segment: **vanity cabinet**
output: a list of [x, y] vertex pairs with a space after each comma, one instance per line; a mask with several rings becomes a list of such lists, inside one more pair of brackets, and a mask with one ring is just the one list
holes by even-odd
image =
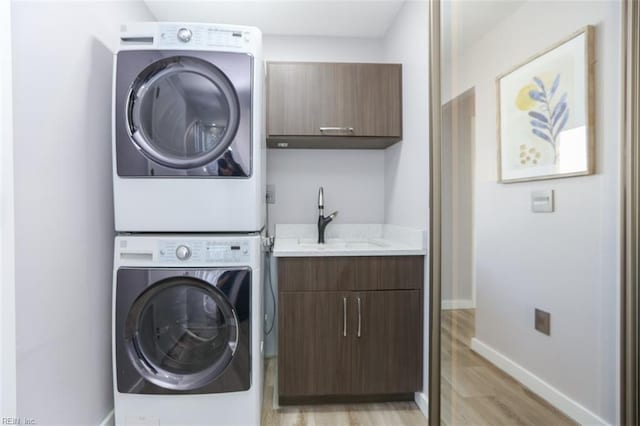
[[402, 69], [401, 64], [336, 63], [268, 62], [267, 67], [267, 142], [269, 147], [306, 148], [384, 148], [402, 139]]
[[377, 257], [330, 257], [280, 258], [278, 265], [279, 304], [278, 317], [278, 383], [279, 399], [281, 404], [338, 401], [365, 401], [413, 398], [413, 392], [420, 390], [422, 383], [422, 318], [423, 256], [381, 256]]

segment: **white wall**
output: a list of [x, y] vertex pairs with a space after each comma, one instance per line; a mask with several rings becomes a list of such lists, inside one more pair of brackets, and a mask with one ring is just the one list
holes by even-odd
[[[0, 415], [7, 417], [14, 417], [16, 412], [16, 370], [15, 311], [14, 224], [13, 152], [12, 66], [11, 54], [0, 55], [0, 384]], [[11, 52], [11, 2], [0, 2], [0, 52]]]
[[385, 61], [403, 63], [403, 141], [385, 150], [385, 218], [386, 223], [426, 229], [428, 224], [428, 167], [429, 163], [428, 114], [428, 2], [420, 1], [407, 1], [400, 11], [385, 38], [383, 45]]
[[265, 61], [299, 61], [322, 62], [379, 62], [383, 60], [381, 52], [381, 40], [372, 38], [313, 36], [288, 36], [266, 35], [263, 40], [264, 55]]
[[113, 222], [110, 151], [112, 51], [116, 44], [120, 23], [135, 20], [148, 20], [153, 18], [141, 2], [17, 2], [12, 5], [14, 96], [16, 255], [17, 365], [17, 403], [19, 415], [34, 418], [40, 424], [98, 424], [112, 408], [111, 339], [111, 309]]
[[[428, 71], [428, 2], [422, 1], [418, 2], [408, 1], [403, 6], [384, 39], [383, 48], [385, 61], [403, 63], [403, 141], [385, 150], [384, 157], [385, 178], [384, 183], [385, 223], [428, 229], [428, 205], [429, 195], [428, 176], [429, 172], [428, 105], [429, 98], [428, 91], [429, 80]], [[423, 384], [426, 392], [428, 381], [428, 326], [429, 322], [428, 295], [429, 284], [428, 277], [428, 257], [425, 257], [424, 314], [424, 343]], [[417, 398], [418, 403], [423, 403]], [[423, 409], [427, 406], [421, 405]]]
[[[479, 341], [505, 356], [589, 411], [594, 422], [598, 417], [610, 423], [617, 423], [618, 379], [618, 334], [620, 181], [619, 106], [620, 78], [619, 3], [594, 1], [576, 2], [551, 2], [531, 1], [494, 27], [463, 54], [454, 69], [451, 96], [476, 86], [476, 109], [475, 238], [477, 294], [476, 336]], [[588, 24], [596, 25], [596, 152], [597, 174], [592, 176], [503, 185], [497, 183], [497, 163], [495, 77]], [[552, 214], [532, 214], [529, 210], [530, 191], [554, 188], [556, 196], [556, 212]], [[551, 312], [551, 336], [547, 337], [533, 330], [534, 307]]]
[[370, 150], [268, 150], [268, 182], [276, 185], [276, 203], [270, 206], [270, 223], [317, 223], [318, 211], [317, 204], [319, 187], [324, 186], [325, 215], [337, 209], [339, 213], [333, 223], [383, 223], [384, 205], [384, 159], [382, 151]]

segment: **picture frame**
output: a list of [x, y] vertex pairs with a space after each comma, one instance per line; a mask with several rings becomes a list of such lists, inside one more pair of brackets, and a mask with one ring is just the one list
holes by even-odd
[[589, 175], [595, 174], [595, 62], [594, 55], [595, 27], [587, 26], [576, 32], [496, 78], [497, 100], [498, 183], [508, 183]]

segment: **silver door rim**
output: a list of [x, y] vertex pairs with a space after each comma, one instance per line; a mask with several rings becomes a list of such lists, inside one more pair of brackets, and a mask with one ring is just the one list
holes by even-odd
[[[127, 97], [127, 104], [125, 108], [125, 117], [126, 129], [132, 143], [146, 156], [153, 161], [169, 168], [186, 169], [200, 167], [210, 163], [222, 155], [231, 144], [236, 134], [240, 119], [240, 108], [235, 89], [225, 74], [214, 65], [197, 58], [186, 56], [180, 56], [194, 63], [187, 68], [181, 62], [174, 62], [157, 72], [153, 73], [140, 81], [136, 80], [130, 87]], [[140, 121], [140, 104], [139, 100], [143, 98], [147, 90], [156, 82], [172, 74], [182, 73], [187, 72], [199, 75], [214, 84], [222, 93], [229, 106], [229, 117], [228, 124], [219, 143], [211, 150], [200, 155], [186, 159], [163, 153], [151, 144], [142, 127], [137, 125]], [[148, 69], [167, 59], [155, 62], [148, 66], [142, 74]], [[176, 57], [171, 57], [171, 61], [175, 61]]]
[[[147, 288], [132, 305], [125, 323], [125, 330], [124, 337], [127, 353], [135, 368], [144, 379], [162, 388], [174, 390], [191, 390], [199, 388], [210, 383], [220, 376], [231, 362], [238, 348], [239, 336], [239, 324], [236, 312], [219, 289], [207, 282], [193, 277], [171, 277], [160, 281]], [[178, 285], [171, 283], [177, 279], [192, 281], [191, 286], [196, 286], [210, 294], [214, 300], [231, 312], [233, 327], [235, 334], [228, 344], [223, 356], [213, 361], [210, 366], [197, 373], [181, 374], [174, 373], [160, 367], [146, 357], [139, 343], [138, 325], [140, 321], [140, 316], [148, 302], [157, 293], [175, 286], [190, 286], [186, 284]]]

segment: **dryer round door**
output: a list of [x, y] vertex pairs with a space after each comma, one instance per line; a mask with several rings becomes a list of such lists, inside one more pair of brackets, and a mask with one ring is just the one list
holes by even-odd
[[146, 67], [138, 76], [132, 85], [127, 96], [126, 115], [126, 128], [132, 141], [149, 159], [169, 168], [180, 169], [189, 169], [203, 166], [213, 161], [222, 155], [232, 143], [237, 131], [240, 119], [240, 108], [237, 94], [232, 84], [224, 73], [211, 63], [195, 57], [183, 56], [174, 56], [157, 61]]
[[191, 390], [207, 385], [219, 377], [234, 357], [238, 343], [238, 319], [235, 311], [222, 292], [210, 284], [197, 278], [185, 276], [165, 279], [150, 287], [137, 298], [130, 310], [126, 320], [124, 336], [128, 354], [138, 372], [148, 381], [163, 388], [175, 390]]

